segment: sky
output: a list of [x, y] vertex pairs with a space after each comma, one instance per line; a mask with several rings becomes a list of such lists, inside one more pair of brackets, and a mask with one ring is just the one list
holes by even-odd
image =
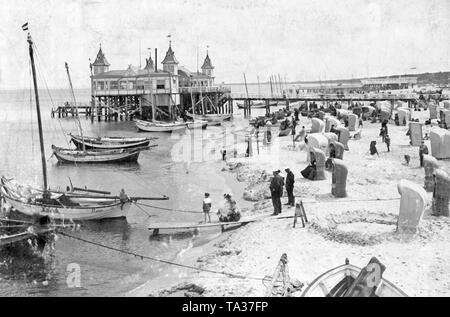
[[243, 82], [243, 72], [248, 82], [267, 81], [270, 75], [276, 74], [289, 81], [337, 79], [450, 70], [449, 59], [450, 1], [446, 0], [306, 0], [104, 0], [0, 0], [0, 89], [28, 88], [30, 84], [30, 72], [26, 34], [20, 27], [27, 21], [37, 49], [38, 67], [49, 88], [68, 88], [64, 62], [68, 62], [73, 83], [76, 88], [90, 87], [89, 59], [94, 60], [100, 43], [112, 69], [125, 69], [130, 64], [139, 67], [140, 57], [144, 65], [150, 49], [158, 48], [159, 69], [168, 46], [167, 35], [171, 34], [172, 46], [180, 65], [196, 71], [198, 51], [200, 67], [209, 46], [209, 54], [215, 69], [216, 83]]

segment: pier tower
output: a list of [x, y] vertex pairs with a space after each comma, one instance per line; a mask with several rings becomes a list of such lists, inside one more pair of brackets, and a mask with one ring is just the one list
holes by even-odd
[[203, 74], [212, 78], [214, 78], [213, 76], [213, 72], [214, 68], [211, 62], [208, 51], [207, 50], [207, 54], [204, 61], [202, 67], [201, 65], [202, 72]]
[[94, 75], [95, 75], [109, 71], [109, 67], [110, 65], [107, 60], [103, 52], [102, 53], [101, 43], [96, 58], [93, 64], [92, 63], [93, 69], [93, 71]]
[[178, 65], [179, 63], [175, 57], [174, 53], [171, 47], [171, 43], [169, 43], [169, 47], [166, 53], [166, 55], [163, 61], [162, 60], [163, 67], [164, 72], [169, 72], [173, 75], [177, 76], [178, 74]]

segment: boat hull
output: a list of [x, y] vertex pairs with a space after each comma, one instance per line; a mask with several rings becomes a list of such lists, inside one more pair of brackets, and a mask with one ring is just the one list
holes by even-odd
[[206, 121], [198, 121], [193, 122], [188, 122], [187, 125], [188, 129], [206, 129], [208, 125], [208, 122]]
[[290, 128], [288, 128], [284, 130], [280, 130], [279, 135], [279, 137], [288, 136], [291, 132], [292, 129]]
[[101, 138], [97, 139], [89, 137], [88, 138], [84, 137], [83, 139], [79, 136], [71, 135], [70, 134], [72, 143], [75, 145], [78, 150], [83, 150], [83, 141], [84, 139], [84, 143], [85, 149], [103, 149], [107, 150], [122, 149], [134, 148], [138, 147], [149, 146], [150, 140], [146, 138], [135, 138], [134, 141], [131, 137], [128, 142], [126, 138]]
[[61, 149], [53, 146], [53, 152], [59, 163], [84, 163], [88, 164], [113, 163], [132, 163], [137, 162], [140, 152], [140, 150], [119, 150], [109, 151], [85, 152], [77, 150], [71, 150]]
[[[219, 124], [223, 123], [222, 122], [231, 120], [232, 116], [232, 114], [208, 114], [204, 115], [195, 115], [195, 118], [205, 121], [207, 121], [209, 125], [214, 125], [214, 123]], [[187, 113], [187, 114], [189, 117], [194, 118], [194, 115], [190, 114], [192, 113]]]
[[166, 132], [183, 131], [186, 129], [187, 125], [186, 123], [178, 123], [174, 124], [168, 123], [157, 123], [139, 120], [135, 120], [136, 126], [139, 131], [148, 132]]
[[[318, 277], [312, 282], [308, 286], [303, 292], [301, 296], [304, 297], [340, 296], [336, 294], [332, 295], [333, 291], [336, 293], [341, 293], [345, 292], [346, 285], [343, 284], [344, 279], [348, 279], [347, 285], [351, 283], [360, 273], [362, 269], [350, 264], [344, 264], [346, 265], [339, 266], [326, 272]], [[381, 280], [376, 290], [374, 295], [380, 297], [408, 297], [405, 293], [390, 282], [383, 278]], [[340, 288], [338, 284], [341, 284]]]
[[[256, 109], [262, 109], [266, 108], [266, 104], [264, 103], [256, 103], [251, 105], [251, 108]], [[237, 107], [240, 109], [245, 109], [245, 108], [244, 104], [237, 104]], [[272, 107], [278, 106], [278, 103], [270, 103], [269, 106]]]
[[[123, 202], [115, 198], [91, 198], [87, 196], [79, 197], [68, 194], [67, 195], [75, 205], [66, 205], [56, 206], [33, 202], [29, 196], [21, 194], [19, 190], [9, 185], [8, 181], [2, 178], [2, 182], [1, 193], [5, 200], [14, 210], [27, 216], [35, 216], [33, 215], [46, 216], [58, 220], [71, 220], [75, 221], [86, 220], [95, 220], [115, 218], [121, 218], [125, 217], [131, 206], [131, 201]], [[53, 197], [59, 197], [63, 194], [59, 193], [51, 192]], [[34, 191], [34, 193], [39, 193], [39, 191]], [[20, 188], [21, 186], [15, 187]]]
[[59, 208], [52, 206], [44, 207], [41, 205], [31, 205], [11, 198], [5, 195], [6, 202], [12, 206], [17, 211], [28, 216], [32, 216], [37, 214], [41, 216], [48, 216], [52, 219], [61, 220], [71, 220], [75, 221], [86, 220], [95, 220], [115, 218], [121, 218], [125, 217], [132, 203], [124, 203], [126, 204], [118, 203], [112, 204], [108, 206], [97, 207], [75, 208], [68, 207], [64, 208]]

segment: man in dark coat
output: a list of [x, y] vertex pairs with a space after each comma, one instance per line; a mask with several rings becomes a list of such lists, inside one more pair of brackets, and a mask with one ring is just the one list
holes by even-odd
[[285, 169], [285, 170], [287, 174], [286, 179], [286, 189], [288, 196], [288, 203], [284, 204], [287, 205], [294, 206], [295, 202], [294, 194], [293, 194], [295, 179], [295, 177], [292, 171], [288, 168]]
[[424, 141], [422, 141], [420, 146], [419, 149], [420, 165], [422, 168], [423, 166], [423, 161], [424, 155], [429, 153], [428, 148], [424, 143]]
[[273, 172], [273, 176], [274, 176], [271, 182], [270, 187], [271, 194], [274, 211], [273, 215], [277, 215], [282, 212], [281, 207], [281, 199], [280, 199], [283, 193], [283, 190], [284, 182], [283, 178], [279, 175], [280, 171], [279, 170]]

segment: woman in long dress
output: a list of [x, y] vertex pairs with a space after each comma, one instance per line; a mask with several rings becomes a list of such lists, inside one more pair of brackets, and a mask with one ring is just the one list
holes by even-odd
[[224, 194], [224, 195], [225, 200], [224, 207], [219, 209], [217, 213], [220, 222], [228, 222], [239, 221], [241, 216], [240, 211], [235, 200], [233, 199], [232, 198], [230, 194]]

